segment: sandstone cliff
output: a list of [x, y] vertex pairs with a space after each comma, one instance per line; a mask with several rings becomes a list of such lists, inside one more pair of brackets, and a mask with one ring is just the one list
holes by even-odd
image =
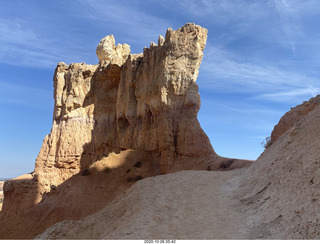
[[[36, 163], [35, 173], [39, 175], [39, 182], [52, 182], [59, 184], [71, 176], [112, 152], [118, 152], [128, 149], [140, 149], [151, 153], [157, 158], [162, 174], [170, 171], [176, 161], [182, 157], [203, 157], [214, 153], [208, 138], [202, 130], [197, 119], [197, 113], [200, 107], [200, 99], [196, 82], [207, 36], [207, 30], [193, 24], [188, 24], [176, 31], [168, 29], [165, 39], [159, 37], [158, 45], [151, 43], [150, 49], [146, 47], [142, 55], [131, 55], [129, 46], [125, 44], [115, 46], [114, 36], [108, 36], [101, 41], [97, 48], [97, 54], [101, 65], [69, 64], [59, 63], [54, 76], [54, 91], [55, 105], [52, 130], [50, 135], [45, 139]], [[40, 177], [47, 177], [46, 181]]]
[[[58, 63], [54, 76], [54, 113], [51, 133], [45, 138], [37, 159], [34, 172], [6, 182], [4, 188], [5, 196], [3, 210], [0, 217], [9, 226], [15, 224], [20, 228], [0, 231], [0, 238], [31, 238], [56, 222], [66, 219], [79, 219], [102, 208], [117, 195], [132, 185], [135, 181], [150, 176], [187, 169], [224, 170], [250, 165], [252, 161], [222, 158], [215, 153], [208, 138], [202, 129], [197, 119], [197, 114], [200, 108], [200, 98], [196, 81], [207, 38], [207, 29], [189, 23], [175, 31], [169, 28], [164, 38], [160, 36], [157, 44], [153, 43], [140, 54], [131, 54], [129, 44], [116, 44], [113, 35], [103, 38], [96, 49], [100, 64], [95, 65]], [[86, 197], [86, 190], [91, 192], [91, 199], [96, 199], [94, 204], [89, 201], [81, 201], [81, 197]], [[63, 199], [68, 199], [68, 208], [59, 205]], [[35, 218], [32, 213], [44, 218]], [[143, 167], [132, 167], [142, 163]], [[111, 164], [110, 160], [119, 161]]]

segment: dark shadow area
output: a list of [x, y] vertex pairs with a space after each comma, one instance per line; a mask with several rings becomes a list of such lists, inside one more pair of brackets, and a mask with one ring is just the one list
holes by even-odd
[[20, 176], [14, 179], [6, 180], [3, 187], [4, 193], [4, 197], [3, 202], [2, 211], [0, 211], [0, 239], [17, 239], [24, 238], [25, 235], [28, 236], [28, 233], [24, 231], [25, 227], [29, 225], [30, 218], [23, 217], [26, 213], [36, 205], [39, 198], [39, 184], [37, 180], [37, 176], [32, 173]]
[[0, 230], [0, 239], [32, 239], [43, 232], [48, 228], [58, 222], [65, 220], [79, 220], [102, 209], [120, 194], [127, 190], [131, 185], [140, 180], [148, 177], [158, 175], [157, 163], [151, 154], [137, 150], [127, 150], [117, 154], [113, 154], [95, 163], [90, 167], [75, 175], [70, 178], [57, 187], [51, 187], [51, 191], [45, 195], [40, 203], [24, 212], [15, 215], [7, 216], [4, 224]]
[[110, 64], [105, 67], [98, 66], [98, 68], [92, 77], [91, 82], [91, 88], [84, 101], [84, 107], [94, 104], [93, 116], [94, 120], [94, 127], [91, 133], [91, 141], [83, 146], [83, 152], [80, 161], [80, 170], [82, 171], [98, 160], [102, 159], [103, 157], [107, 157], [110, 152], [115, 152], [119, 153], [120, 151], [118, 139], [116, 136], [117, 129], [116, 112], [116, 107], [118, 87], [120, 80], [121, 66]]

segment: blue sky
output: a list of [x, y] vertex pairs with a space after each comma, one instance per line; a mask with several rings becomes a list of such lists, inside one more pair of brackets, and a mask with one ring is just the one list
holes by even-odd
[[134, 0], [127, 1], [99, 0], [38, 0], [18, 1], [1, 1], [0, 30], [0, 177], [13, 177], [33, 171], [35, 161], [45, 135], [50, 133], [53, 108], [53, 85], [52, 78], [56, 64], [62, 61], [69, 64], [75, 62], [94, 64], [99, 63], [94, 50], [102, 38], [110, 34], [114, 35], [117, 43], [126, 43], [130, 45], [132, 53], [139, 53], [152, 42], [157, 42], [159, 34], [164, 35], [168, 27], [176, 29], [188, 22], [193, 22], [208, 29], [208, 38], [198, 80], [202, 103], [198, 118], [203, 128], [209, 137], [216, 152], [222, 156], [239, 158], [256, 159], [263, 150], [261, 143], [265, 137], [269, 136], [274, 126], [285, 112], [304, 101], [320, 93], [320, 34], [319, 30], [320, 16], [320, 0], [182, 0], [178, 1]]

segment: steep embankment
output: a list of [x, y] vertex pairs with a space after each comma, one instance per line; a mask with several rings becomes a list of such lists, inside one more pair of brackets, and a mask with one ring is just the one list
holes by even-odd
[[[293, 109], [282, 118], [279, 123], [286, 120], [294, 121], [258, 159], [253, 165], [247, 168], [224, 172], [184, 171], [167, 175], [148, 178], [137, 183], [107, 206], [101, 211], [79, 221], [64, 221], [53, 226], [36, 238], [41, 239], [171, 239], [320, 239], [320, 192], [320, 106], [316, 106], [307, 113], [297, 119], [296, 115], [308, 102]], [[320, 98], [316, 96], [311, 102]]]
[[320, 106], [317, 106], [311, 111], [299, 120], [271, 145], [248, 170], [243, 176], [240, 182], [240, 186], [241, 192], [237, 193], [243, 197], [243, 201], [246, 205], [245, 210], [252, 216], [249, 220], [255, 222], [255, 231], [267, 238], [287, 239], [291, 238], [298, 239], [320, 239], [320, 217], [319, 213], [320, 207], [320, 125]]

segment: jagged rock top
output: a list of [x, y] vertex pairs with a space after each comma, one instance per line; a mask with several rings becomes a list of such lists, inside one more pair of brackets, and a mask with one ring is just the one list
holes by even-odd
[[[195, 38], [193, 41], [202, 52], [205, 47], [207, 38], [207, 29], [193, 23], [187, 23], [186, 25], [180, 28], [176, 31], [172, 30], [172, 28], [168, 28], [166, 34], [165, 38], [160, 35], [158, 39], [158, 45], [153, 42], [150, 43], [150, 47], [162, 46], [165, 42], [169, 43], [176, 39], [174, 42], [180, 43], [175, 48], [176, 51], [172, 54], [179, 58], [180, 45], [184, 45], [186, 40], [186, 35], [191, 33], [195, 33]], [[108, 35], [101, 40], [96, 49], [96, 53], [101, 65], [102, 64], [110, 64], [108, 63], [116, 64], [120, 66], [125, 63], [125, 62], [131, 53], [130, 47], [127, 43], [115, 45], [115, 39], [113, 35]], [[136, 53], [132, 55], [137, 57]], [[182, 35], [176, 34], [180, 32]], [[193, 44], [191, 43], [187, 43], [188, 45]]]
[[130, 46], [127, 44], [119, 44], [115, 47], [115, 40], [113, 35], [109, 35], [107, 36], [101, 40], [97, 47], [96, 52], [97, 55], [100, 62], [101, 63], [105, 62], [117, 64], [121, 66], [126, 60], [130, 53]]

